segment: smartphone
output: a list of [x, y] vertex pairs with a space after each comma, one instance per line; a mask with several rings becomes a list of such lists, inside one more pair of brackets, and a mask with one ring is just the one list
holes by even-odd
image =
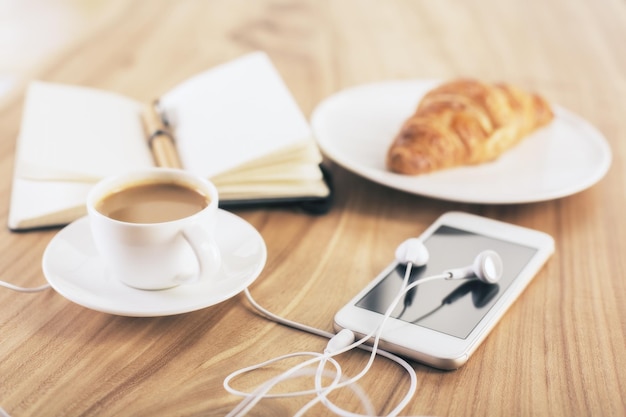
[[[496, 284], [488, 284], [476, 279], [448, 280], [441, 279], [419, 285], [406, 293], [397, 305], [383, 327], [380, 344], [381, 348], [440, 369], [457, 369], [465, 363], [541, 268], [554, 251], [554, 240], [546, 233], [466, 213], [449, 212], [439, 218], [419, 236], [429, 251], [430, 257], [427, 265], [411, 269], [409, 283], [447, 270], [470, 265], [479, 252], [489, 249], [497, 251], [503, 260], [503, 275]], [[379, 326], [388, 307], [401, 291], [406, 267], [396, 261], [392, 263], [335, 315], [334, 326], [336, 330], [349, 329], [362, 338]]]

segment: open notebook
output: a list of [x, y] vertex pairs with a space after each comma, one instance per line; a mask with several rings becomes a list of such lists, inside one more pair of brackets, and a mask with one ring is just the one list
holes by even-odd
[[[308, 123], [269, 58], [263, 52], [255, 52], [192, 77], [158, 98], [160, 113], [172, 134], [180, 163], [183, 168], [211, 179], [218, 188], [223, 206], [254, 203], [301, 202], [323, 203], [329, 199], [330, 190], [320, 168], [321, 157]], [[88, 191], [94, 183], [103, 177], [138, 168], [158, 165], [148, 143], [144, 115], [146, 104], [114, 93], [84, 87], [47, 83], [36, 81], [28, 87], [17, 146], [16, 161], [9, 215], [9, 229], [18, 230], [66, 224], [85, 214], [84, 200]]]

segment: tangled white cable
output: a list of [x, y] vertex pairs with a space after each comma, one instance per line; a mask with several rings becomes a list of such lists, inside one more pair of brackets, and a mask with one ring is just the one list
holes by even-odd
[[[233, 372], [224, 381], [224, 388], [232, 394], [244, 397], [241, 403], [229, 413], [227, 417], [243, 416], [264, 398], [272, 398], [314, 395], [315, 397], [300, 409], [295, 416], [301, 416], [316, 404], [321, 403], [337, 415], [354, 417], [353, 416], [373, 415], [372, 407], [367, 396], [359, 395], [362, 406], [370, 414], [359, 414], [342, 409], [328, 399], [328, 395], [335, 390], [346, 387], [356, 390], [355, 385], [370, 369], [377, 354], [387, 357], [402, 366], [410, 376], [410, 385], [404, 397], [394, 409], [386, 415], [397, 416], [415, 394], [417, 387], [417, 377], [413, 368], [402, 358], [378, 348], [380, 339], [385, 323], [406, 292], [424, 283], [436, 280], [449, 278], [449, 274], [436, 275], [418, 280], [408, 285], [412, 263], [408, 263], [401, 290], [389, 306], [383, 318], [377, 327], [367, 335], [355, 341], [355, 335], [350, 330], [343, 330], [336, 335], [281, 318], [261, 307], [252, 297], [246, 288], [245, 293], [252, 305], [269, 318], [282, 324], [329, 338], [329, 342], [323, 353], [313, 352], [302, 352], [289, 354]], [[297, 356], [311, 356], [311, 358], [287, 370], [262, 384], [253, 391], [248, 393], [231, 388], [231, 381], [236, 377], [265, 367], [282, 360]], [[350, 378], [346, 378], [336, 357], [357, 347], [372, 351], [368, 362], [358, 374]], [[268, 394], [270, 390], [278, 384], [287, 380], [311, 373], [307, 368], [317, 363], [317, 367], [313, 374], [315, 378], [315, 388], [310, 390], [277, 394]], [[331, 383], [325, 387], [322, 382], [324, 374], [334, 376]], [[334, 372], [327, 372], [326, 367], [330, 363], [334, 368]], [[372, 347], [363, 344], [374, 337]]]

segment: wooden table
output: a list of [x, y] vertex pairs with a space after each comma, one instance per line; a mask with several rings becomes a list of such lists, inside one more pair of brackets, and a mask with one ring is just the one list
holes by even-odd
[[[579, 0], [360, 1], [151, 1], [71, 2], [39, 2], [12, 22], [34, 41], [13, 49], [15, 61], [0, 63], [16, 73], [17, 87], [4, 97], [0, 113], [0, 221], [6, 224], [15, 149], [23, 101], [23, 83], [33, 78], [112, 90], [146, 101], [199, 71], [257, 49], [268, 52], [307, 117], [322, 99], [343, 88], [387, 79], [475, 77], [493, 81], [506, 81], [531, 89], [590, 121], [608, 138], [614, 157], [610, 171], [597, 185], [575, 195], [547, 202], [513, 205], [478, 205], [442, 201], [396, 191], [371, 182], [327, 161], [335, 180], [336, 203], [325, 216], [311, 216], [288, 209], [259, 209], [234, 211], [257, 228], [268, 246], [268, 263], [251, 290], [260, 303], [285, 317], [330, 331], [334, 313], [390, 261], [397, 242], [420, 233], [444, 211], [461, 210], [541, 230], [555, 237], [557, 251], [467, 365], [457, 371], [441, 372], [414, 362], [419, 380], [418, 392], [403, 414], [410, 415], [621, 416], [626, 414], [626, 223], [624, 213], [626, 205], [626, 3], [618, 0], [587, 1]], [[93, 311], [72, 303], [51, 290], [35, 294], [18, 294], [0, 288], [0, 406], [13, 417], [74, 415], [193, 416], [223, 415], [241, 400], [222, 389], [223, 379], [234, 370], [284, 353], [323, 349], [326, 340], [275, 324], [254, 313], [242, 295], [201, 311], [163, 318], [126, 318]], [[45, 283], [40, 265], [43, 251], [57, 230], [13, 234], [0, 230], [0, 278], [26, 287]], [[401, 368], [381, 358], [362, 383], [380, 414], [390, 411], [409, 383]], [[305, 403], [305, 399], [263, 400], [250, 415], [291, 416]], [[362, 366], [365, 353], [355, 352], [346, 357], [348, 373]], [[359, 412], [357, 399], [345, 392], [336, 401]], [[55, 28], [53, 9], [64, 10], [73, 18]], [[70, 34], [37, 55], [36, 49], [56, 34]], [[328, 411], [318, 406], [308, 415], [323, 415]], [[14, 65], [24, 56], [29, 64], [26, 69]], [[34, 19], [44, 12], [49, 19]]]

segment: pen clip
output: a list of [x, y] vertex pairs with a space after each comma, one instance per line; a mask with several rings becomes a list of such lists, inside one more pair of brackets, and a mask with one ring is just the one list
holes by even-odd
[[145, 106], [144, 115], [145, 128], [149, 146], [151, 146], [154, 139], [159, 136], [164, 135], [168, 137], [173, 141], [175, 141], [169, 129], [169, 123], [163, 112], [158, 99]]
[[162, 107], [159, 99], [155, 99], [152, 103], [152, 106], [154, 110], [158, 116], [162, 124], [165, 128], [169, 128], [170, 126], [169, 120], [167, 117], [167, 115]]

